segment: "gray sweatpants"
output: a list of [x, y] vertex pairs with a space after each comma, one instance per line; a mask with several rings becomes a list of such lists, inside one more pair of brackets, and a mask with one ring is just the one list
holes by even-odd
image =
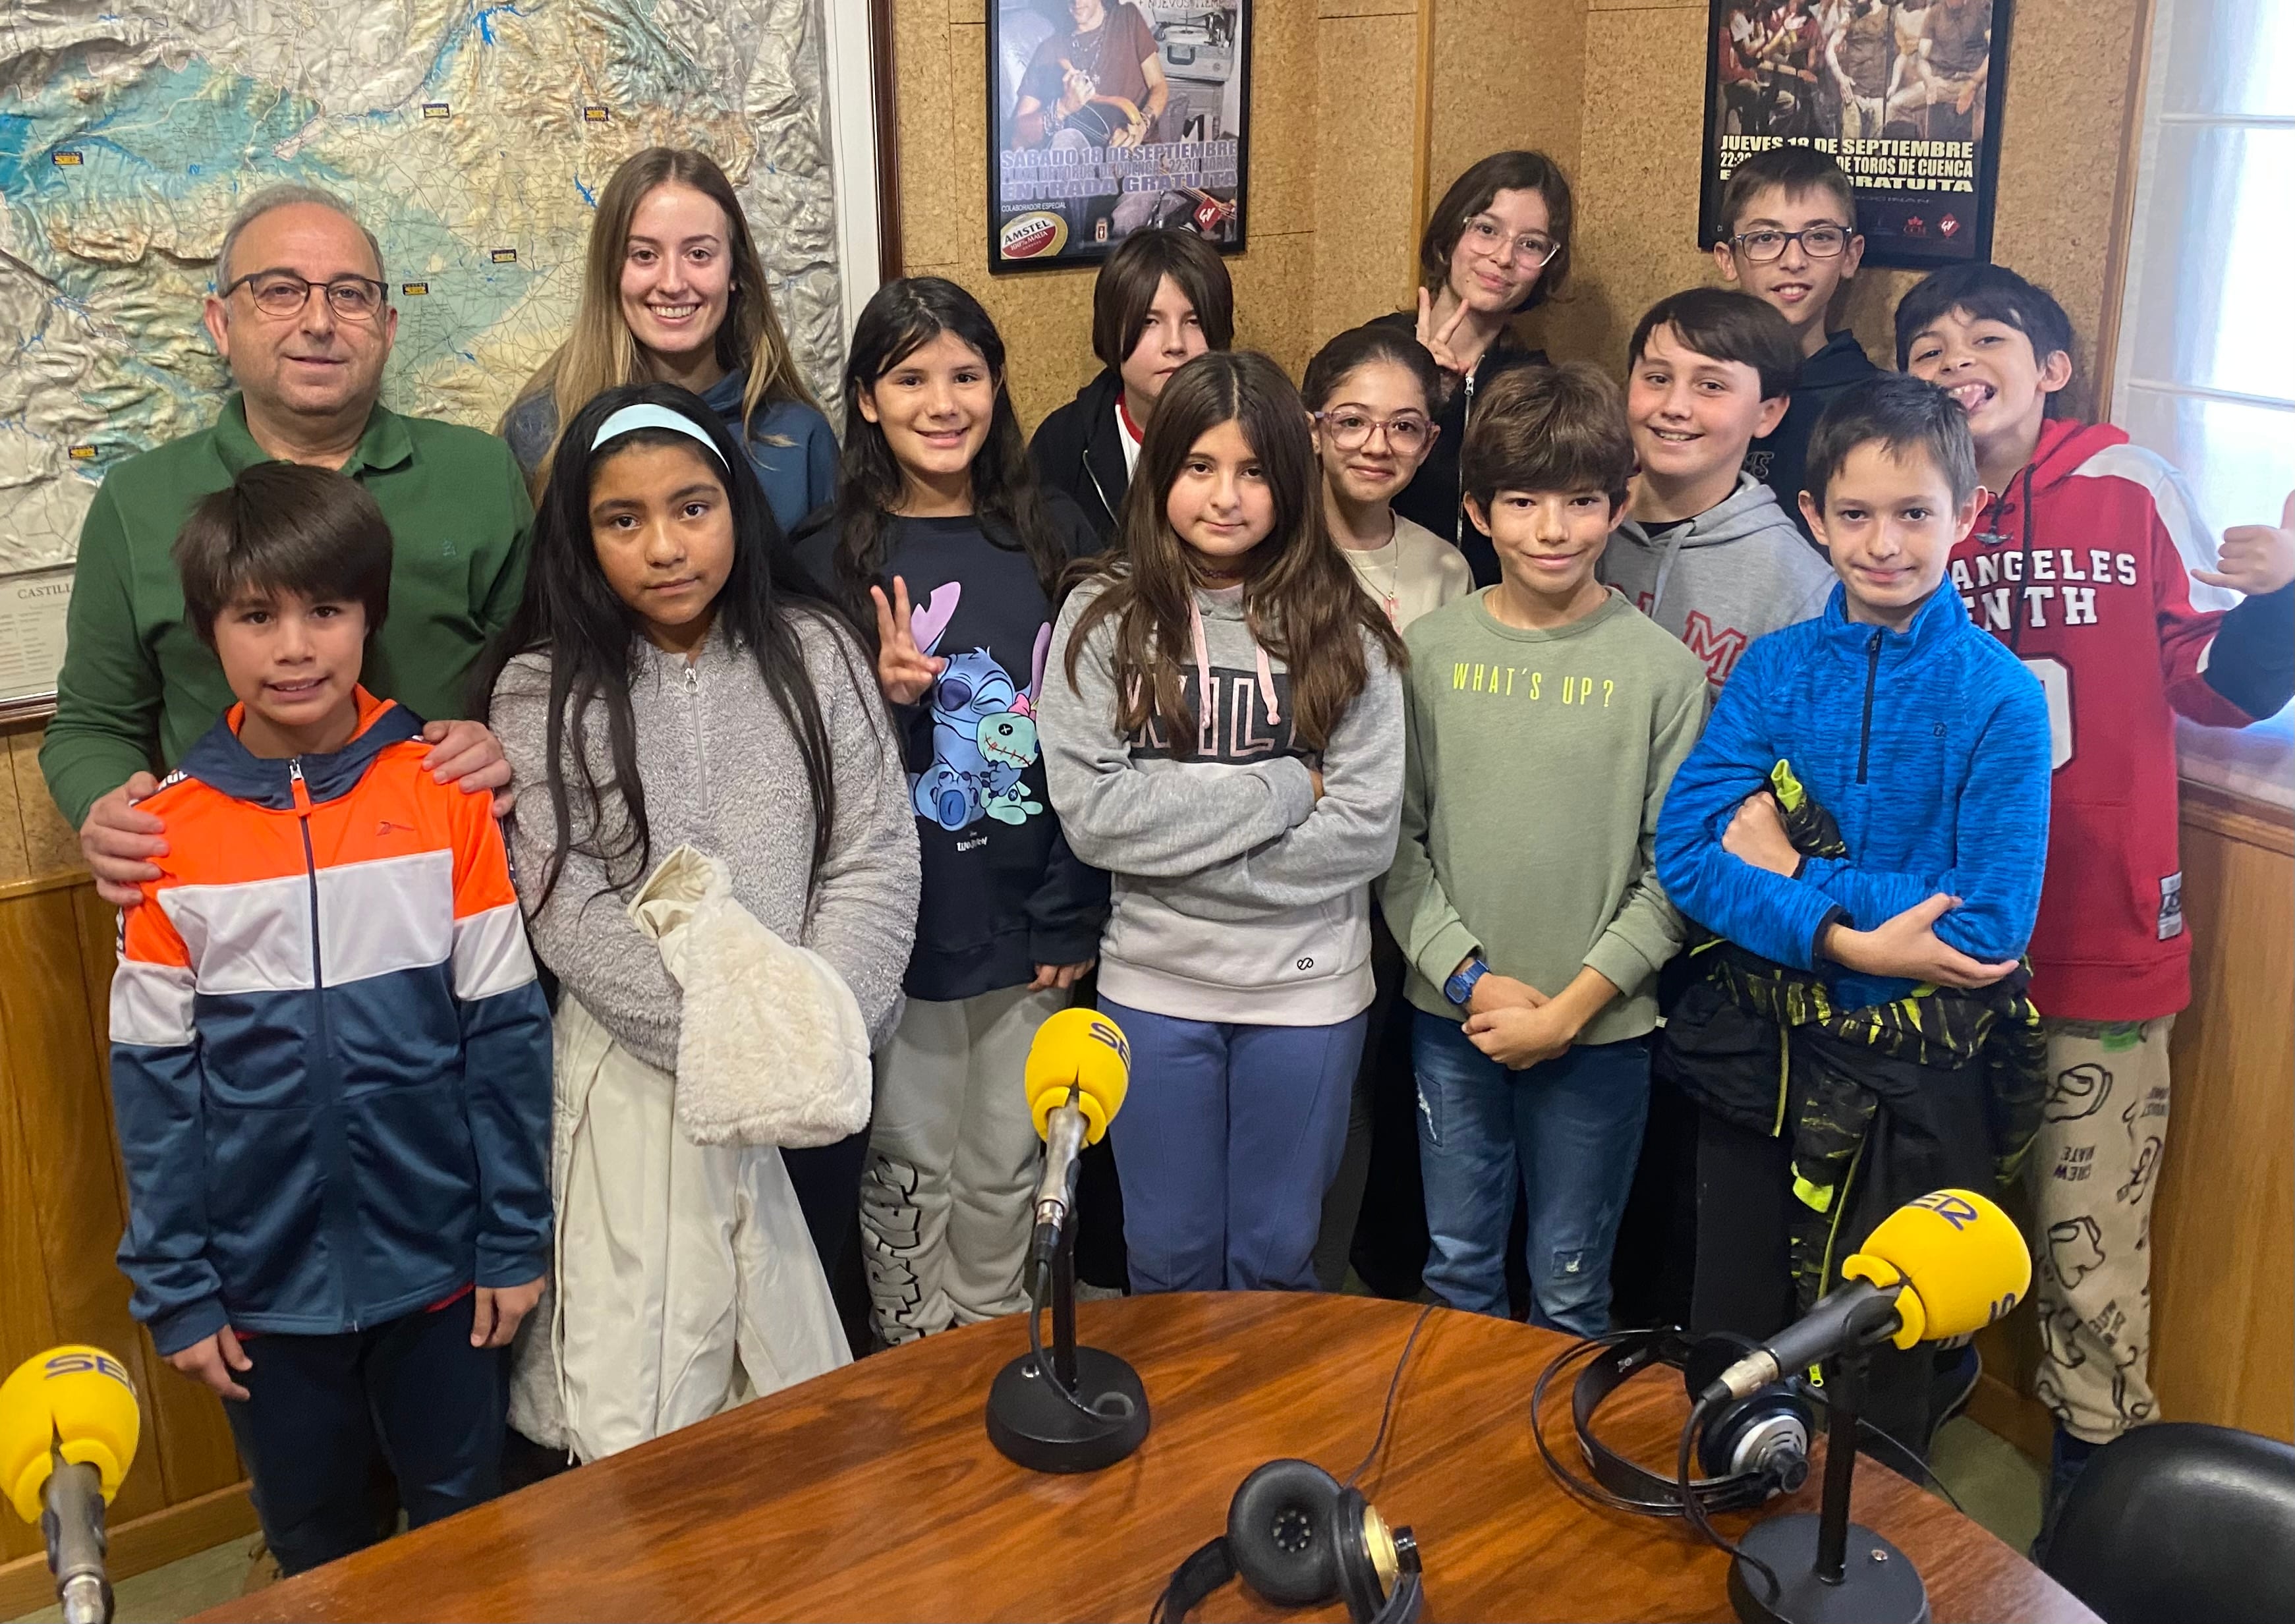
[[1041, 1021], [1072, 1002], [1072, 992], [1014, 987], [951, 1002], [910, 999], [894, 1036], [875, 1056], [875, 1101], [860, 1213], [876, 1332], [888, 1345], [1019, 1310], [1027, 1302], [1022, 1277], [1031, 1230], [1040, 1142], [1028, 1111], [1022, 1081], [1027, 1052]]
[[2046, 1022], [2050, 1081], [2039, 1136], [2030, 1164], [2035, 1209], [2036, 1293], [2044, 1351], [2037, 1392], [2065, 1430], [2088, 1443], [2103, 1443], [2157, 1415], [2147, 1369], [2151, 1339], [2149, 1228], [2169, 1110], [2168, 1041], [2174, 1016], [2141, 1023]]

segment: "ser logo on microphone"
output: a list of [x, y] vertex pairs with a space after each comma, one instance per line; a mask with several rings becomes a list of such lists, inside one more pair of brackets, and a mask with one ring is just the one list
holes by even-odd
[[1948, 1190], [1933, 1192], [1907, 1204], [1934, 1212], [1956, 1231], [1962, 1231], [1980, 1219], [1977, 1209], [1964, 1197]]
[[43, 1366], [44, 1377], [52, 1378], [69, 1375], [93, 1372], [111, 1377], [133, 1392], [133, 1383], [125, 1369], [109, 1355], [96, 1351], [72, 1351], [55, 1355], [45, 1360]]
[[1114, 1023], [1096, 1016], [1089, 1024], [1086, 1030], [1092, 1040], [1113, 1050], [1127, 1072], [1132, 1061], [1127, 1038]]

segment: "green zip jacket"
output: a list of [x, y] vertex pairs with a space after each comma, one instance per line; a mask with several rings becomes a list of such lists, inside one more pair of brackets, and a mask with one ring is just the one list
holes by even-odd
[[[189, 624], [170, 549], [193, 506], [266, 455], [249, 433], [241, 396], [233, 394], [212, 427], [130, 458], [107, 474], [82, 527], [57, 705], [39, 755], [55, 804], [76, 829], [94, 804], [139, 771], [171, 767], [233, 702], [216, 658]], [[465, 677], [485, 642], [504, 628], [522, 590], [531, 502], [508, 445], [478, 429], [393, 412], [378, 404], [343, 471], [367, 486], [391, 527], [395, 543], [389, 617], [368, 649], [363, 684], [427, 720], [466, 715]]]

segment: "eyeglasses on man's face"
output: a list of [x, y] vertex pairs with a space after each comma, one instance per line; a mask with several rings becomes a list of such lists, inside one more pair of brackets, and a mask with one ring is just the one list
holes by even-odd
[[1736, 249], [1753, 263], [1767, 263], [1781, 257], [1788, 244], [1799, 241], [1805, 255], [1812, 258], [1832, 258], [1843, 253], [1852, 234], [1849, 229], [1833, 224], [1819, 224], [1793, 233], [1766, 227], [1736, 235], [1730, 240]]
[[1488, 215], [1479, 215], [1467, 221], [1466, 237], [1482, 254], [1501, 256], [1528, 269], [1541, 269], [1558, 251], [1558, 244], [1541, 233], [1528, 233], [1510, 236], [1499, 222]]
[[313, 289], [322, 289], [330, 310], [339, 319], [358, 322], [373, 322], [386, 306], [387, 289], [382, 282], [355, 274], [316, 284], [292, 272], [269, 268], [242, 276], [223, 290], [220, 297], [227, 300], [241, 287], [247, 288], [258, 312], [276, 319], [298, 316], [306, 309]]
[[1314, 414], [1338, 450], [1354, 453], [1368, 444], [1374, 432], [1384, 431], [1389, 447], [1397, 454], [1411, 455], [1424, 449], [1431, 441], [1434, 428], [1425, 417], [1406, 412], [1383, 420], [1358, 408], [1343, 407]]

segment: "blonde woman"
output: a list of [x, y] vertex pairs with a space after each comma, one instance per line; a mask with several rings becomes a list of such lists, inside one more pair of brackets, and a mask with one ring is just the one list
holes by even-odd
[[743, 445], [783, 534], [834, 494], [838, 449], [831, 428], [794, 363], [745, 216], [726, 174], [710, 156], [694, 150], [656, 147], [639, 151], [620, 164], [600, 195], [572, 333], [521, 390], [499, 428], [536, 490], [546, 481], [561, 426], [606, 388], [651, 381], [679, 385], [700, 396]]

